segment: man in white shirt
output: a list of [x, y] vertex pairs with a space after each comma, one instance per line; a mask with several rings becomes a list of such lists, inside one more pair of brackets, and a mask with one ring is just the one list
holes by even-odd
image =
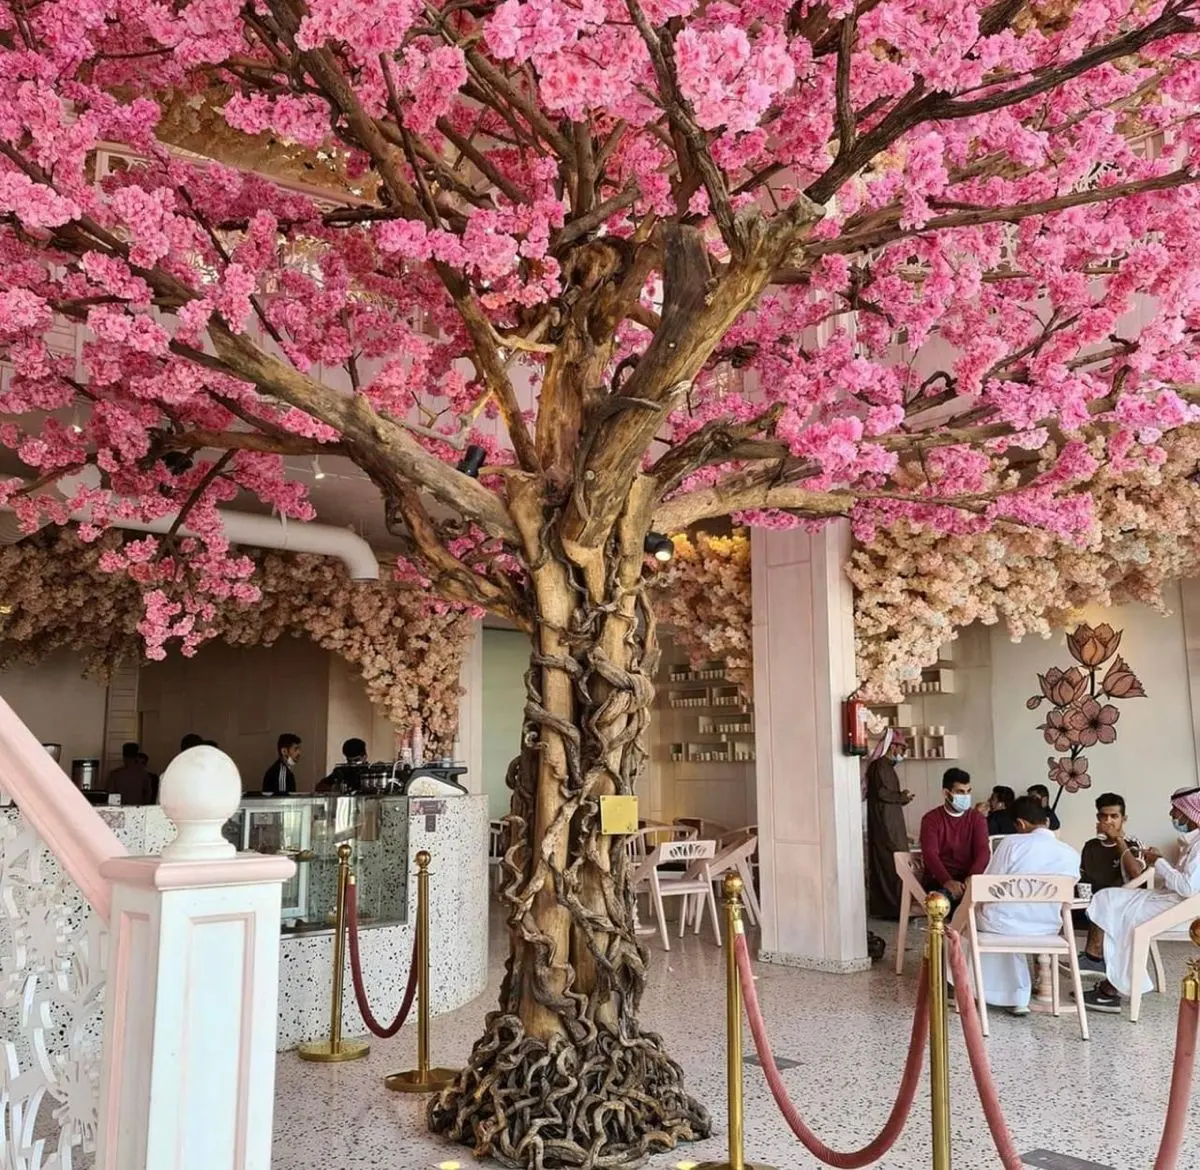
[[1088, 917], [1104, 931], [1104, 953], [1106, 977], [1097, 987], [1085, 993], [1084, 1002], [1090, 1010], [1119, 1014], [1121, 1008], [1121, 996], [1130, 994], [1134, 978], [1141, 979], [1143, 991], [1153, 990], [1153, 983], [1147, 970], [1132, 971], [1132, 941], [1135, 928], [1185, 899], [1200, 893], [1200, 787], [1175, 793], [1171, 803], [1173, 822], [1182, 835], [1182, 854], [1174, 867], [1154, 849], [1146, 849], [1144, 856], [1155, 868], [1156, 880], [1164, 889], [1156, 890], [1115, 888], [1098, 891], [1088, 909]]
[[[1058, 840], [1048, 828], [1049, 810], [1035, 797], [1027, 796], [1016, 799], [1011, 810], [1017, 831], [999, 842], [985, 871], [988, 875], [1051, 875], [1075, 878], [1079, 874], [1080, 858], [1078, 851]], [[983, 984], [982, 994], [988, 1004], [1008, 1007], [1013, 1015], [1028, 1015], [1032, 988], [1031, 974], [1027, 957], [1020, 954], [985, 954], [981, 956]], [[1052, 935], [1060, 932], [1063, 924], [1061, 903], [1007, 903], [986, 903], [976, 912], [979, 931], [1021, 936]]]

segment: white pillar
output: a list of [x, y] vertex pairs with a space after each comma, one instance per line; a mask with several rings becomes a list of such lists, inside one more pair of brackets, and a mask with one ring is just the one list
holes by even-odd
[[758, 815], [763, 919], [760, 959], [833, 972], [868, 970], [859, 761], [841, 754], [841, 702], [855, 690], [852, 589], [842, 570], [851, 546], [848, 525], [839, 522], [819, 532], [755, 530], [752, 537], [752, 572]]
[[198, 747], [177, 757], [162, 776], [161, 802], [180, 832], [161, 857], [119, 858], [105, 863], [101, 872], [113, 885], [110, 957], [106, 998], [97, 1170], [270, 1170], [277, 1019], [281, 886], [295, 871], [289, 858], [237, 854], [220, 832], [241, 801], [241, 783], [234, 762], [214, 748]]

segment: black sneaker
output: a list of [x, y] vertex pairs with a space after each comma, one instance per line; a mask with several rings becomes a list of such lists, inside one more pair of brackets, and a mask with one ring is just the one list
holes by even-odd
[[1121, 1014], [1121, 1001], [1119, 996], [1106, 995], [1098, 988], [1094, 988], [1084, 993], [1083, 999], [1086, 1009], [1094, 1011], [1112, 1014]]
[[[1078, 956], [1078, 965], [1081, 975], [1089, 975], [1093, 974], [1102, 976], [1106, 974], [1106, 965], [1104, 959], [1091, 956], [1084, 952], [1080, 952]], [[1070, 963], [1065, 960], [1059, 960], [1059, 970], [1065, 973], [1070, 973]]]

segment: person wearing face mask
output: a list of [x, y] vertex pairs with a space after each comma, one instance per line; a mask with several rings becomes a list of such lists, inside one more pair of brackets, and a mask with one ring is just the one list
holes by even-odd
[[909, 849], [909, 845], [903, 807], [912, 801], [914, 795], [901, 787], [897, 767], [905, 758], [906, 746], [902, 735], [890, 727], [877, 745], [866, 772], [868, 852], [868, 904], [870, 917], [892, 920], [899, 919], [902, 891], [894, 860], [894, 853]]
[[1153, 983], [1148, 970], [1134, 971], [1132, 967], [1132, 941], [1135, 928], [1189, 897], [1200, 894], [1200, 787], [1179, 792], [1171, 799], [1172, 821], [1183, 835], [1182, 852], [1176, 865], [1171, 865], [1153, 848], [1143, 851], [1146, 862], [1154, 865], [1156, 880], [1162, 888], [1157, 890], [1118, 888], [1104, 889], [1095, 894], [1088, 908], [1088, 918], [1104, 932], [1105, 979], [1083, 996], [1089, 1010], [1119, 1014], [1122, 996], [1130, 993], [1134, 979], [1141, 979], [1144, 992], [1153, 989]]
[[990, 860], [987, 823], [985, 817], [972, 807], [970, 775], [961, 768], [949, 768], [943, 776], [943, 804], [922, 817], [920, 836], [924, 874], [923, 880], [926, 890], [944, 892], [953, 905], [957, 905], [964, 895], [966, 878], [984, 872]]
[[[1015, 800], [1010, 808], [1015, 832], [999, 842], [984, 872], [990, 875], [1057, 875], [1074, 877], [1080, 872], [1080, 853], [1057, 839], [1048, 827], [1048, 811], [1036, 797], [1027, 795]], [[1012, 1015], [1028, 1015], [1032, 988], [1029, 964], [1025, 954], [981, 954], [984, 996], [989, 1005], [1007, 1007]], [[982, 905], [976, 914], [979, 931], [1026, 937], [1059, 934], [1063, 925], [1061, 905], [1057, 904], [999, 903]]]

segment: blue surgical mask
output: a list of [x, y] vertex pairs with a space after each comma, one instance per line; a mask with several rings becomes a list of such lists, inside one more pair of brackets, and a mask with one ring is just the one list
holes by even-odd
[[957, 811], [962, 812], [968, 811], [971, 807], [971, 795], [967, 793], [957, 793], [952, 795], [951, 800], [953, 808]]
[[1173, 817], [1172, 824], [1177, 831], [1182, 834], [1186, 834], [1192, 831], [1191, 826], [1188, 822], [1179, 818]]

